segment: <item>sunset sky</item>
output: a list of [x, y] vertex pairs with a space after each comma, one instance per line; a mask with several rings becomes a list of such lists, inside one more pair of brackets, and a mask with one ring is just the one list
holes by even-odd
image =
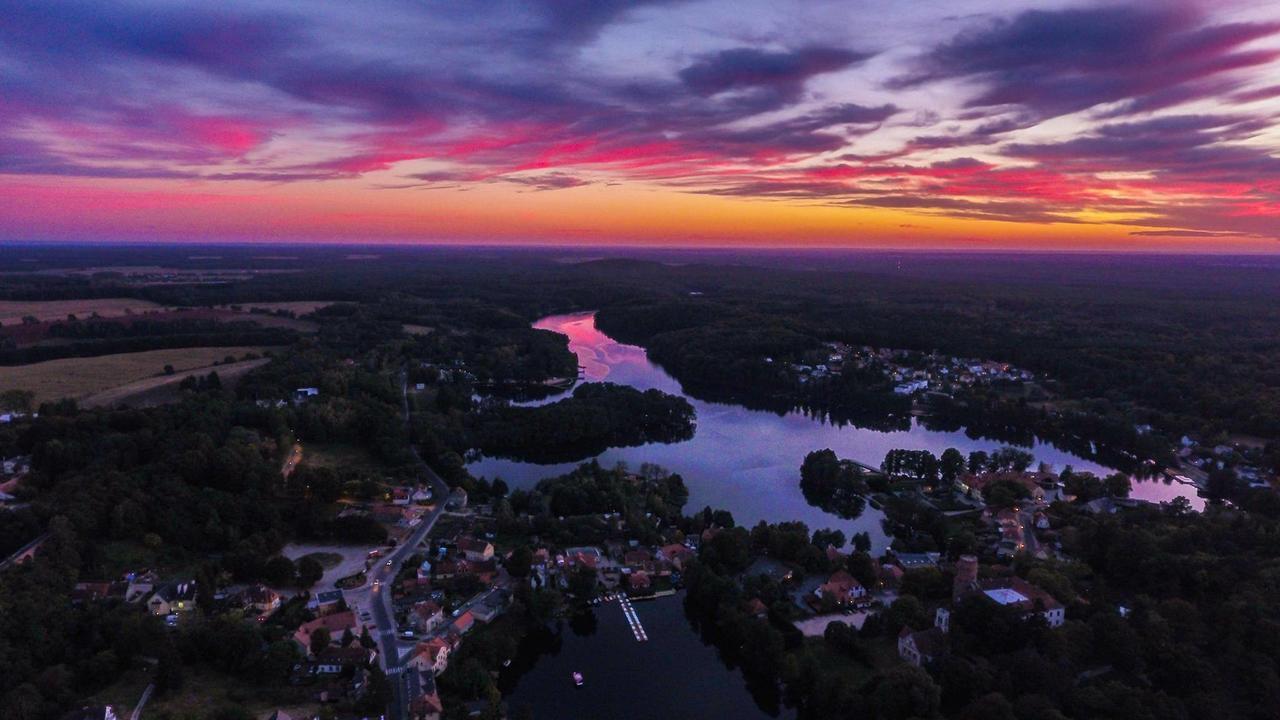
[[666, 2], [360, 0], [356, 2], [117, 0], [94, 2], [0, 0], [0, 240], [408, 242], [1117, 249], [1280, 251], [1280, 5], [1273, 0], [1099, 3], [1007, 0], [775, 2], [745, 0]]

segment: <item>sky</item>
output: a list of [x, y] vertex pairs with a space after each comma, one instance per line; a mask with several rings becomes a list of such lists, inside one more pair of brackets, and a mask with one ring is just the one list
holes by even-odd
[[385, 242], [1126, 250], [1277, 252], [1280, 248], [1280, 5], [1272, 0], [1112, 2], [941, 0], [823, 2], [555, 0], [460, 2], [418, 0], [185, 2], [180, 0], [0, 0], [0, 241]]

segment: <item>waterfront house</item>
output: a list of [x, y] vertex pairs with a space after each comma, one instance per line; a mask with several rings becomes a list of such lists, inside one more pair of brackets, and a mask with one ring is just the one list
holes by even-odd
[[695, 553], [687, 547], [681, 544], [671, 544], [662, 547], [658, 553], [659, 558], [663, 559], [671, 563], [674, 568], [683, 572], [684, 565], [695, 558]]
[[648, 591], [651, 586], [651, 581], [648, 573], [642, 570], [638, 570], [630, 573], [627, 577], [627, 584], [629, 589], [635, 591]]
[[824, 601], [829, 601], [841, 607], [860, 602], [868, 598], [868, 594], [865, 588], [845, 570], [838, 570], [830, 576], [827, 582], [819, 586], [814, 592], [816, 596]]

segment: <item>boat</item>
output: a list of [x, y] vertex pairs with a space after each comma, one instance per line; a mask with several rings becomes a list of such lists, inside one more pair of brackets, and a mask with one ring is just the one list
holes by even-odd
[[573, 671], [572, 675], [575, 686], [581, 687], [584, 683], [584, 678], [581, 672]]
[[509, 667], [511, 665], [512, 661], [511, 659], [507, 659], [503, 662], [502, 666], [505, 668]]

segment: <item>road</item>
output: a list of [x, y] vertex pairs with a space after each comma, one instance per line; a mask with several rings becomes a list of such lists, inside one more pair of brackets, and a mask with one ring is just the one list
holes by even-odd
[[[420, 690], [417, 681], [404, 672], [404, 661], [398, 648], [394, 615], [389, 584], [396, 576], [405, 559], [414, 553], [444, 511], [450, 488], [421, 458], [416, 448], [411, 445], [411, 449], [422, 477], [430, 483], [435, 501], [433, 509], [422, 517], [421, 523], [385, 560], [381, 558], [368, 574], [370, 583], [376, 582], [380, 587], [370, 592], [370, 610], [378, 631], [377, 637], [381, 651], [381, 661], [391, 687], [391, 700], [388, 706], [387, 720], [407, 720], [409, 704]], [[409, 423], [406, 374], [402, 370], [400, 378], [402, 393], [402, 411], [406, 427]]]
[[282, 466], [281, 473], [283, 477], [287, 480], [300, 463], [302, 458], [303, 450], [301, 443], [295, 443], [292, 448], [289, 456]]

